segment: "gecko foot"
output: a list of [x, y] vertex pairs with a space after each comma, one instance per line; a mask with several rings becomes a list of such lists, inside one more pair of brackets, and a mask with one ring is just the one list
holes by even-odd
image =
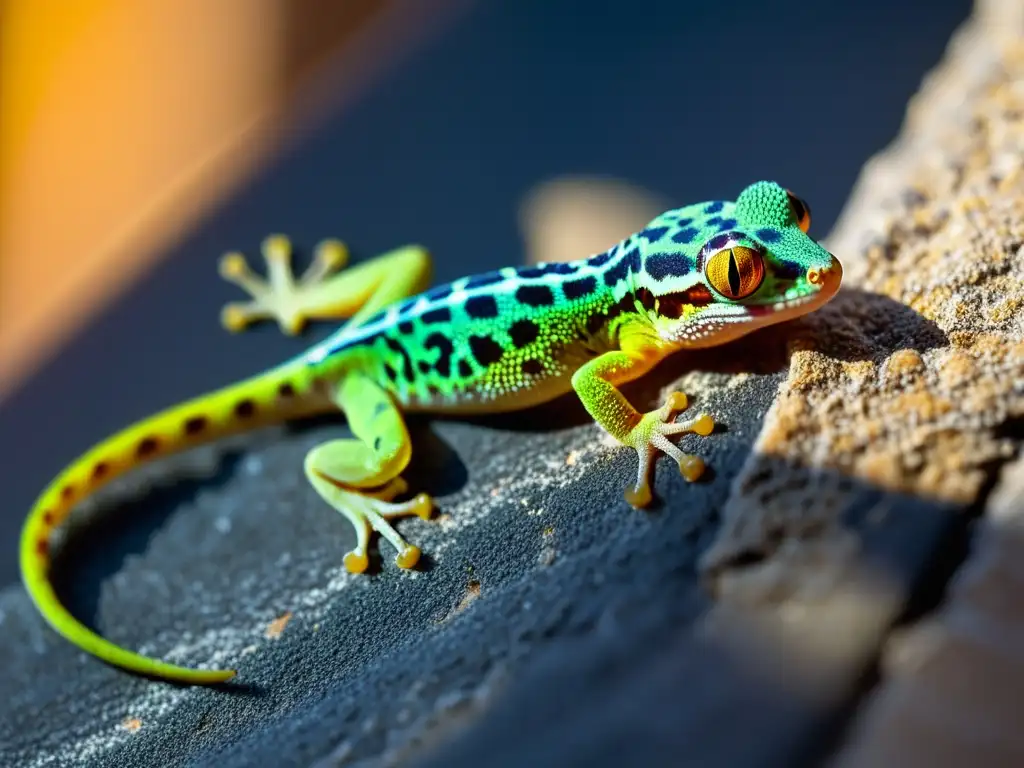
[[683, 477], [690, 482], [697, 480], [704, 473], [705, 465], [700, 457], [683, 453], [666, 436], [690, 432], [703, 436], [710, 435], [714, 428], [714, 421], [710, 415], [701, 413], [690, 419], [678, 422], [669, 420], [678, 412], [687, 409], [687, 396], [680, 392], [672, 392], [660, 409], [646, 413], [630, 433], [627, 442], [637, 451], [639, 459], [637, 482], [625, 491], [625, 498], [632, 506], [640, 508], [649, 505], [653, 497], [649, 479], [652, 460], [657, 451], [662, 451], [675, 460]]
[[289, 239], [282, 235], [271, 235], [264, 239], [261, 248], [269, 277], [265, 278], [253, 273], [242, 253], [231, 252], [224, 255], [219, 264], [219, 272], [224, 279], [239, 286], [252, 297], [252, 301], [228, 303], [222, 310], [221, 323], [227, 329], [236, 333], [258, 319], [275, 319], [285, 334], [294, 335], [300, 332], [305, 324], [312, 295], [324, 280], [346, 264], [349, 255], [344, 244], [336, 240], [324, 240], [317, 246], [312, 264], [300, 278], [294, 279], [291, 263], [292, 247]]
[[368, 542], [371, 531], [375, 530], [397, 550], [396, 565], [407, 570], [415, 567], [421, 557], [421, 550], [404, 539], [395, 529], [390, 521], [397, 518], [414, 515], [428, 520], [434, 506], [429, 495], [421, 493], [409, 501], [395, 503], [356, 492], [341, 491], [337, 502], [345, 506], [341, 510], [351, 521], [357, 532], [357, 546], [344, 556], [345, 569], [352, 573], [363, 573], [368, 567]]

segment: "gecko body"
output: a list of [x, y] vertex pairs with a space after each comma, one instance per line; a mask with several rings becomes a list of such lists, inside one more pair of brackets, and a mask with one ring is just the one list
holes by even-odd
[[668, 453], [687, 480], [697, 479], [705, 468], [700, 457], [684, 454], [668, 437], [685, 432], [709, 435], [715, 423], [707, 413], [676, 422], [675, 415], [686, 408], [685, 394], [673, 392], [659, 409], [638, 413], [617, 389], [677, 350], [722, 344], [756, 329], [813, 311], [834, 296], [843, 277], [841, 263], [807, 234], [811, 220], [806, 204], [774, 182], [757, 182], [744, 189], [736, 201], [709, 201], [668, 211], [608, 250], [580, 260], [497, 270], [429, 289], [430, 259], [424, 249], [411, 245], [341, 271], [347, 255], [338, 241], [323, 242], [309, 271], [297, 280], [291, 274], [289, 241], [276, 235], [263, 242], [268, 280], [253, 275], [240, 254], [225, 255], [220, 273], [250, 294], [252, 301], [227, 305], [221, 319], [231, 331], [263, 318], [274, 318], [287, 333], [297, 333], [309, 319], [347, 318], [336, 333], [281, 366], [148, 417], [102, 442], [75, 461], [44, 490], [26, 520], [21, 538], [21, 570], [28, 592], [48, 622], [67, 639], [101, 659], [134, 672], [186, 683], [217, 683], [233, 677], [235, 670], [200, 670], [176, 666], [123, 649], [86, 628], [59, 603], [48, 578], [50, 535], [77, 503], [114, 478], [146, 461], [258, 426], [340, 409], [346, 416], [354, 438], [330, 440], [307, 453], [303, 471], [325, 502], [347, 517], [356, 530], [356, 545], [343, 559], [349, 572], [365, 571], [370, 533], [376, 531], [396, 548], [399, 567], [414, 568], [421, 553], [395, 530], [391, 520], [406, 515], [431, 516], [432, 500], [424, 493], [396, 502], [408, 489], [401, 477], [413, 449], [401, 414], [415, 411], [481, 413], [525, 408], [574, 390], [597, 423], [639, 456], [637, 479], [625, 492], [627, 502], [641, 508], [651, 501], [649, 474], [654, 455]]

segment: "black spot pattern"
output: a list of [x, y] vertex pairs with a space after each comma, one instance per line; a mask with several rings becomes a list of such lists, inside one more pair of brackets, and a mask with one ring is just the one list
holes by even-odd
[[411, 381], [414, 375], [413, 364], [412, 360], [405, 348], [400, 342], [387, 336], [383, 336], [385, 344], [394, 352], [400, 355], [402, 359], [402, 374], [407, 381]]
[[493, 318], [498, 316], [498, 306], [494, 297], [489, 295], [480, 295], [467, 299], [464, 306], [469, 317], [475, 319], [484, 319]]
[[775, 243], [782, 239], [782, 234], [777, 230], [770, 228], [765, 228], [757, 231], [756, 236], [765, 243]]
[[430, 364], [423, 360], [417, 361], [417, 368], [420, 374], [424, 374], [428, 373], [431, 368]]
[[597, 286], [596, 278], [592, 276], [586, 277], [568, 281], [563, 285], [563, 292], [566, 299], [571, 300], [582, 298], [594, 292]]
[[440, 376], [447, 377], [451, 374], [451, 360], [454, 347], [450, 339], [442, 333], [435, 332], [428, 336], [424, 342], [424, 349], [435, 349], [439, 350], [438, 358], [433, 367]]
[[517, 348], [521, 348], [535, 341], [539, 336], [539, 328], [536, 323], [529, 320], [524, 319], [516, 322], [509, 328], [509, 333], [513, 343]]
[[691, 243], [698, 233], [698, 229], [691, 227], [687, 227], [674, 234], [671, 239], [676, 243], [685, 244]]
[[534, 359], [526, 359], [521, 364], [521, 369], [524, 374], [531, 375], [538, 375], [544, 372], [543, 364], [539, 361]]
[[402, 321], [397, 326], [399, 331], [403, 334], [408, 334], [412, 333], [414, 329], [414, 324], [410, 321]]
[[486, 367], [498, 362], [502, 358], [504, 351], [501, 345], [488, 336], [477, 336], [475, 335], [470, 337], [468, 341], [471, 352], [476, 360], [481, 366]]
[[420, 317], [421, 322], [428, 324], [445, 323], [450, 321], [452, 316], [449, 307], [440, 307], [424, 312]]
[[650, 276], [657, 280], [661, 280], [666, 278], [683, 276], [689, 273], [692, 265], [691, 261], [686, 255], [679, 253], [663, 253], [648, 256], [645, 260], [645, 269]]
[[472, 374], [472, 368], [469, 364], [465, 359], [459, 359], [457, 368], [459, 376], [463, 378], [469, 378]]
[[720, 212], [724, 206], [724, 201], [714, 201], [704, 208], [704, 213], [708, 214], [712, 214]]
[[705, 221], [705, 226], [715, 228], [719, 228], [724, 219], [718, 216], [713, 216]]
[[645, 239], [650, 243], [653, 243], [661, 239], [665, 235], [669, 228], [666, 226], [660, 226], [658, 227], [649, 227], [638, 234]]
[[587, 260], [587, 264], [593, 267], [600, 267], [609, 262], [613, 257], [618, 246], [615, 246], [607, 251], [593, 256]]
[[517, 276], [526, 279], [530, 279], [542, 277], [548, 274], [553, 274], [566, 275], [575, 273], [578, 269], [578, 266], [564, 262], [553, 262], [524, 268], [517, 270]]
[[453, 291], [453, 286], [449, 283], [434, 288], [423, 294], [429, 301], [438, 301], [450, 295]]
[[504, 279], [499, 270], [485, 273], [468, 278], [464, 289], [468, 290], [502, 282]]
[[518, 288], [515, 295], [516, 300], [523, 304], [533, 307], [551, 306], [554, 302], [554, 296], [552, 290], [547, 285], [529, 285]]
[[640, 255], [638, 249], [633, 248], [623, 256], [618, 263], [606, 270], [604, 277], [605, 284], [609, 286], [613, 286], [626, 279], [629, 274], [638, 272], [640, 268]]
[[730, 230], [735, 227], [738, 223], [736, 219], [731, 218], [722, 220], [718, 225], [719, 231], [723, 231]]

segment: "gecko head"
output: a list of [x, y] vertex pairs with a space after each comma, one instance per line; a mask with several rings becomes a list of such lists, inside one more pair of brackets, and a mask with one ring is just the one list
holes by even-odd
[[842, 266], [835, 257], [808, 235], [811, 213], [806, 203], [774, 182], [756, 182], [745, 189], [734, 204], [722, 204], [718, 218], [727, 217], [733, 225], [725, 231], [715, 231], [713, 227], [701, 227], [703, 237], [696, 239], [695, 269], [688, 277], [686, 290], [660, 294], [659, 333], [666, 339], [687, 346], [714, 346], [761, 327], [794, 318], [819, 308], [837, 293], [842, 279]]

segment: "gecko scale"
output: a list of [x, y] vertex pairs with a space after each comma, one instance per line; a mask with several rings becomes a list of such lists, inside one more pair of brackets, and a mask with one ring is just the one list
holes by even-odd
[[321, 242], [310, 270], [296, 280], [290, 268], [291, 245], [282, 235], [263, 241], [268, 280], [253, 275], [240, 253], [225, 254], [220, 264], [221, 276], [245, 289], [251, 301], [226, 305], [221, 322], [232, 331], [262, 318], [274, 318], [286, 333], [298, 333], [308, 319], [349, 318], [336, 333], [284, 364], [150, 416], [103, 441], [74, 461], [41, 494], [24, 524], [20, 547], [21, 574], [30, 596], [49, 624], [69, 641], [109, 663], [139, 673], [184, 683], [205, 684], [230, 680], [235, 670], [199, 670], [172, 665], [120, 648], [82, 625], [59, 603], [48, 577], [50, 535], [77, 503], [114, 478], [147, 461], [258, 426], [337, 409], [344, 413], [355, 438], [331, 440], [308, 451], [304, 474], [326, 503], [347, 517], [356, 531], [356, 547], [343, 557], [346, 569], [357, 574], [368, 567], [368, 541], [374, 529], [396, 549], [399, 567], [414, 568], [421, 552], [394, 529], [391, 520], [412, 514], [429, 519], [433, 502], [425, 493], [395, 502], [408, 489], [401, 477], [412, 453], [403, 411], [495, 412], [525, 408], [573, 390], [598, 424], [639, 456], [637, 481], [624, 492], [628, 503], [641, 508], [652, 500], [648, 474], [657, 451], [670, 455], [685, 478], [695, 481], [705, 469], [701, 458], [683, 453], [668, 437], [686, 432], [709, 435], [715, 424], [707, 413], [675, 421], [687, 404], [685, 395], [674, 391], [659, 409], [639, 414], [616, 387], [639, 377], [675, 350], [720, 345], [754, 330], [813, 311], [834, 296], [842, 280], [841, 263], [807, 234], [811, 219], [807, 205], [778, 184], [762, 181], [746, 187], [735, 202], [711, 201], [668, 211], [608, 250], [582, 260], [496, 270], [429, 289], [430, 257], [424, 249], [410, 245], [341, 271], [348, 257], [343, 245], [333, 240]]

